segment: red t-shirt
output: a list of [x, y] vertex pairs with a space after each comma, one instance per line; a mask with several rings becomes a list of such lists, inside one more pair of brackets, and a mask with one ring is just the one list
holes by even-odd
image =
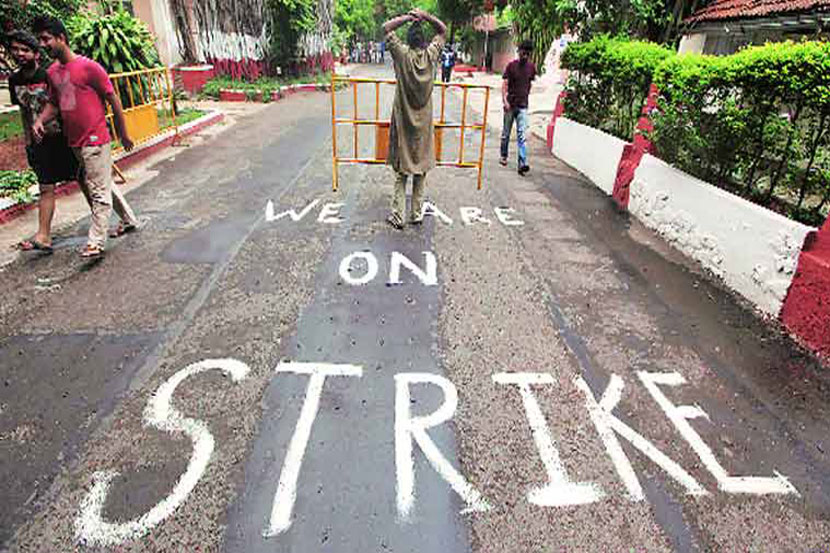
[[72, 61], [64, 65], [58, 62], [52, 64], [48, 70], [48, 76], [51, 99], [54, 104], [59, 107], [67, 140], [71, 147], [81, 147], [105, 144], [111, 140], [106, 121], [105, 95], [115, 91], [104, 68], [96, 62], [82, 56], [76, 56]]

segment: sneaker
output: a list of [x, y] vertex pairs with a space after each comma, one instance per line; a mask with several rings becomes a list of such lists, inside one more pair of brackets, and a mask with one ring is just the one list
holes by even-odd
[[520, 176], [524, 176], [530, 171], [530, 167], [527, 165], [519, 166], [518, 173]]
[[393, 227], [398, 230], [401, 230], [405, 227], [399, 216], [393, 213], [387, 217], [386, 221]]
[[501, 166], [506, 167], [508, 163], [508, 162], [506, 158], [500, 158], [499, 163]]

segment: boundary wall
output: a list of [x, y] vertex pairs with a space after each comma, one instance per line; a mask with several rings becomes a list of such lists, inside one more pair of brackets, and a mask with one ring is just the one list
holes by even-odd
[[[547, 132], [548, 146], [552, 153], [585, 175], [622, 209], [628, 211], [642, 222], [750, 302], [765, 316], [777, 318], [798, 341], [825, 359], [830, 359], [830, 217], [820, 229], [801, 224], [680, 171], [659, 159], [652, 145], [641, 132], [630, 143], [564, 117], [563, 92], [559, 98]], [[638, 125], [638, 131], [651, 130], [649, 115], [656, 106], [656, 90], [653, 86]]]

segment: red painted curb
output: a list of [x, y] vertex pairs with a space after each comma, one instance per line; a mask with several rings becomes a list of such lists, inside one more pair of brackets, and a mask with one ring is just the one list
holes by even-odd
[[657, 102], [658, 90], [655, 84], [651, 84], [649, 92], [635, 131], [632, 143], [625, 146], [618, 166], [612, 196], [619, 207], [627, 210], [630, 199], [630, 186], [633, 181], [635, 173], [643, 157], [647, 153], [655, 154], [654, 144], [647, 138], [647, 133], [653, 132], [653, 124], [650, 117], [651, 113], [657, 108]]
[[243, 102], [247, 101], [247, 96], [245, 92], [241, 91], [230, 90], [222, 89], [219, 93], [219, 101], [228, 102]]
[[800, 342], [826, 359], [830, 361], [830, 216], [821, 229], [808, 235], [799, 258], [797, 269], [782, 307], [780, 318], [784, 325]]
[[[281, 88], [272, 92], [271, 101], [277, 101], [285, 97], [301, 91], [327, 91], [330, 85], [323, 83], [310, 83], [306, 84], [291, 85], [285, 88]], [[219, 101], [232, 102], [244, 102], [249, 101], [248, 95], [244, 91], [240, 91], [225, 89], [219, 91]], [[262, 92], [258, 91], [254, 101], [262, 101]]]
[[[170, 136], [155, 144], [129, 153], [115, 161], [121, 169], [128, 167], [166, 147], [173, 143], [175, 136]], [[0, 225], [7, 223], [37, 206], [37, 201], [26, 204], [17, 204], [0, 211]], [[203, 129], [224, 119], [224, 113], [213, 113], [211, 117], [180, 131], [179, 137], [191, 135]], [[66, 196], [74, 193], [79, 190], [78, 182], [70, 182], [56, 187], [55, 192], [56, 196]]]
[[547, 133], [546, 137], [547, 147], [549, 151], [552, 151], [553, 146], [553, 142], [556, 120], [564, 114], [564, 100], [566, 96], [566, 91], [561, 91], [557, 98], [555, 108], [550, 121], [547, 127]]

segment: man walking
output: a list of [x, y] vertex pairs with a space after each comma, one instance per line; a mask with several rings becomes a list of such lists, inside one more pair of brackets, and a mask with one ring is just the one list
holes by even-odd
[[37, 176], [40, 191], [38, 207], [38, 229], [33, 239], [21, 242], [18, 246], [21, 250], [52, 253], [51, 226], [55, 208], [55, 184], [76, 178], [78, 165], [73, 153], [67, 145], [59, 119], [53, 118], [44, 121], [44, 132], [40, 141], [35, 140], [32, 128], [34, 123], [49, 103], [49, 98], [46, 69], [40, 64], [39, 44], [34, 35], [25, 31], [13, 31], [9, 36], [10, 50], [19, 68], [9, 79], [9, 87], [11, 103], [19, 106], [24, 132], [28, 163]]
[[61, 21], [51, 16], [35, 20], [34, 30], [41, 44], [57, 61], [48, 70], [50, 102], [34, 123], [33, 130], [36, 139], [41, 140], [45, 133], [45, 122], [60, 113], [68, 143], [73, 150], [80, 166], [79, 183], [91, 207], [92, 217], [87, 244], [81, 255], [87, 258], [99, 257], [103, 254], [108, 234], [108, 222], [113, 206], [122, 220], [114, 234], [119, 235], [136, 230], [138, 222], [132, 210], [119, 190], [112, 184], [111, 140], [106, 121], [106, 102], [111, 106], [115, 129], [125, 150], [130, 151], [134, 146], [127, 133], [121, 105], [105, 70], [96, 62], [72, 52], [69, 45], [67, 32]]
[[[386, 36], [386, 44], [392, 58], [397, 82], [390, 126], [389, 151], [387, 162], [397, 173], [390, 214], [387, 220], [396, 229], [403, 229], [406, 198], [406, 184], [408, 177], [412, 176], [412, 197], [410, 220], [417, 225], [423, 220], [422, 206], [423, 190], [427, 172], [436, 166], [434, 143], [432, 95], [437, 66], [447, 27], [438, 18], [419, 9], [415, 9], [408, 13], [389, 20], [382, 26]], [[435, 38], [427, 46], [421, 22], [429, 22], [437, 32]], [[405, 23], [410, 23], [406, 45], [399, 39], [394, 31]]]
[[536, 76], [536, 69], [530, 58], [533, 48], [533, 42], [526, 40], [521, 43], [519, 50], [519, 58], [510, 62], [504, 71], [503, 78], [502, 95], [504, 111], [503, 129], [501, 139], [501, 149], [500, 164], [506, 167], [511, 130], [515, 120], [517, 131], [518, 159], [518, 172], [522, 177], [529, 172], [530, 168], [527, 161], [526, 136], [528, 125], [528, 100], [531, 84]]
[[441, 56], [442, 74], [442, 82], [446, 83], [450, 81], [453, 68], [456, 63], [456, 54], [450, 44], [447, 44], [444, 49]]

